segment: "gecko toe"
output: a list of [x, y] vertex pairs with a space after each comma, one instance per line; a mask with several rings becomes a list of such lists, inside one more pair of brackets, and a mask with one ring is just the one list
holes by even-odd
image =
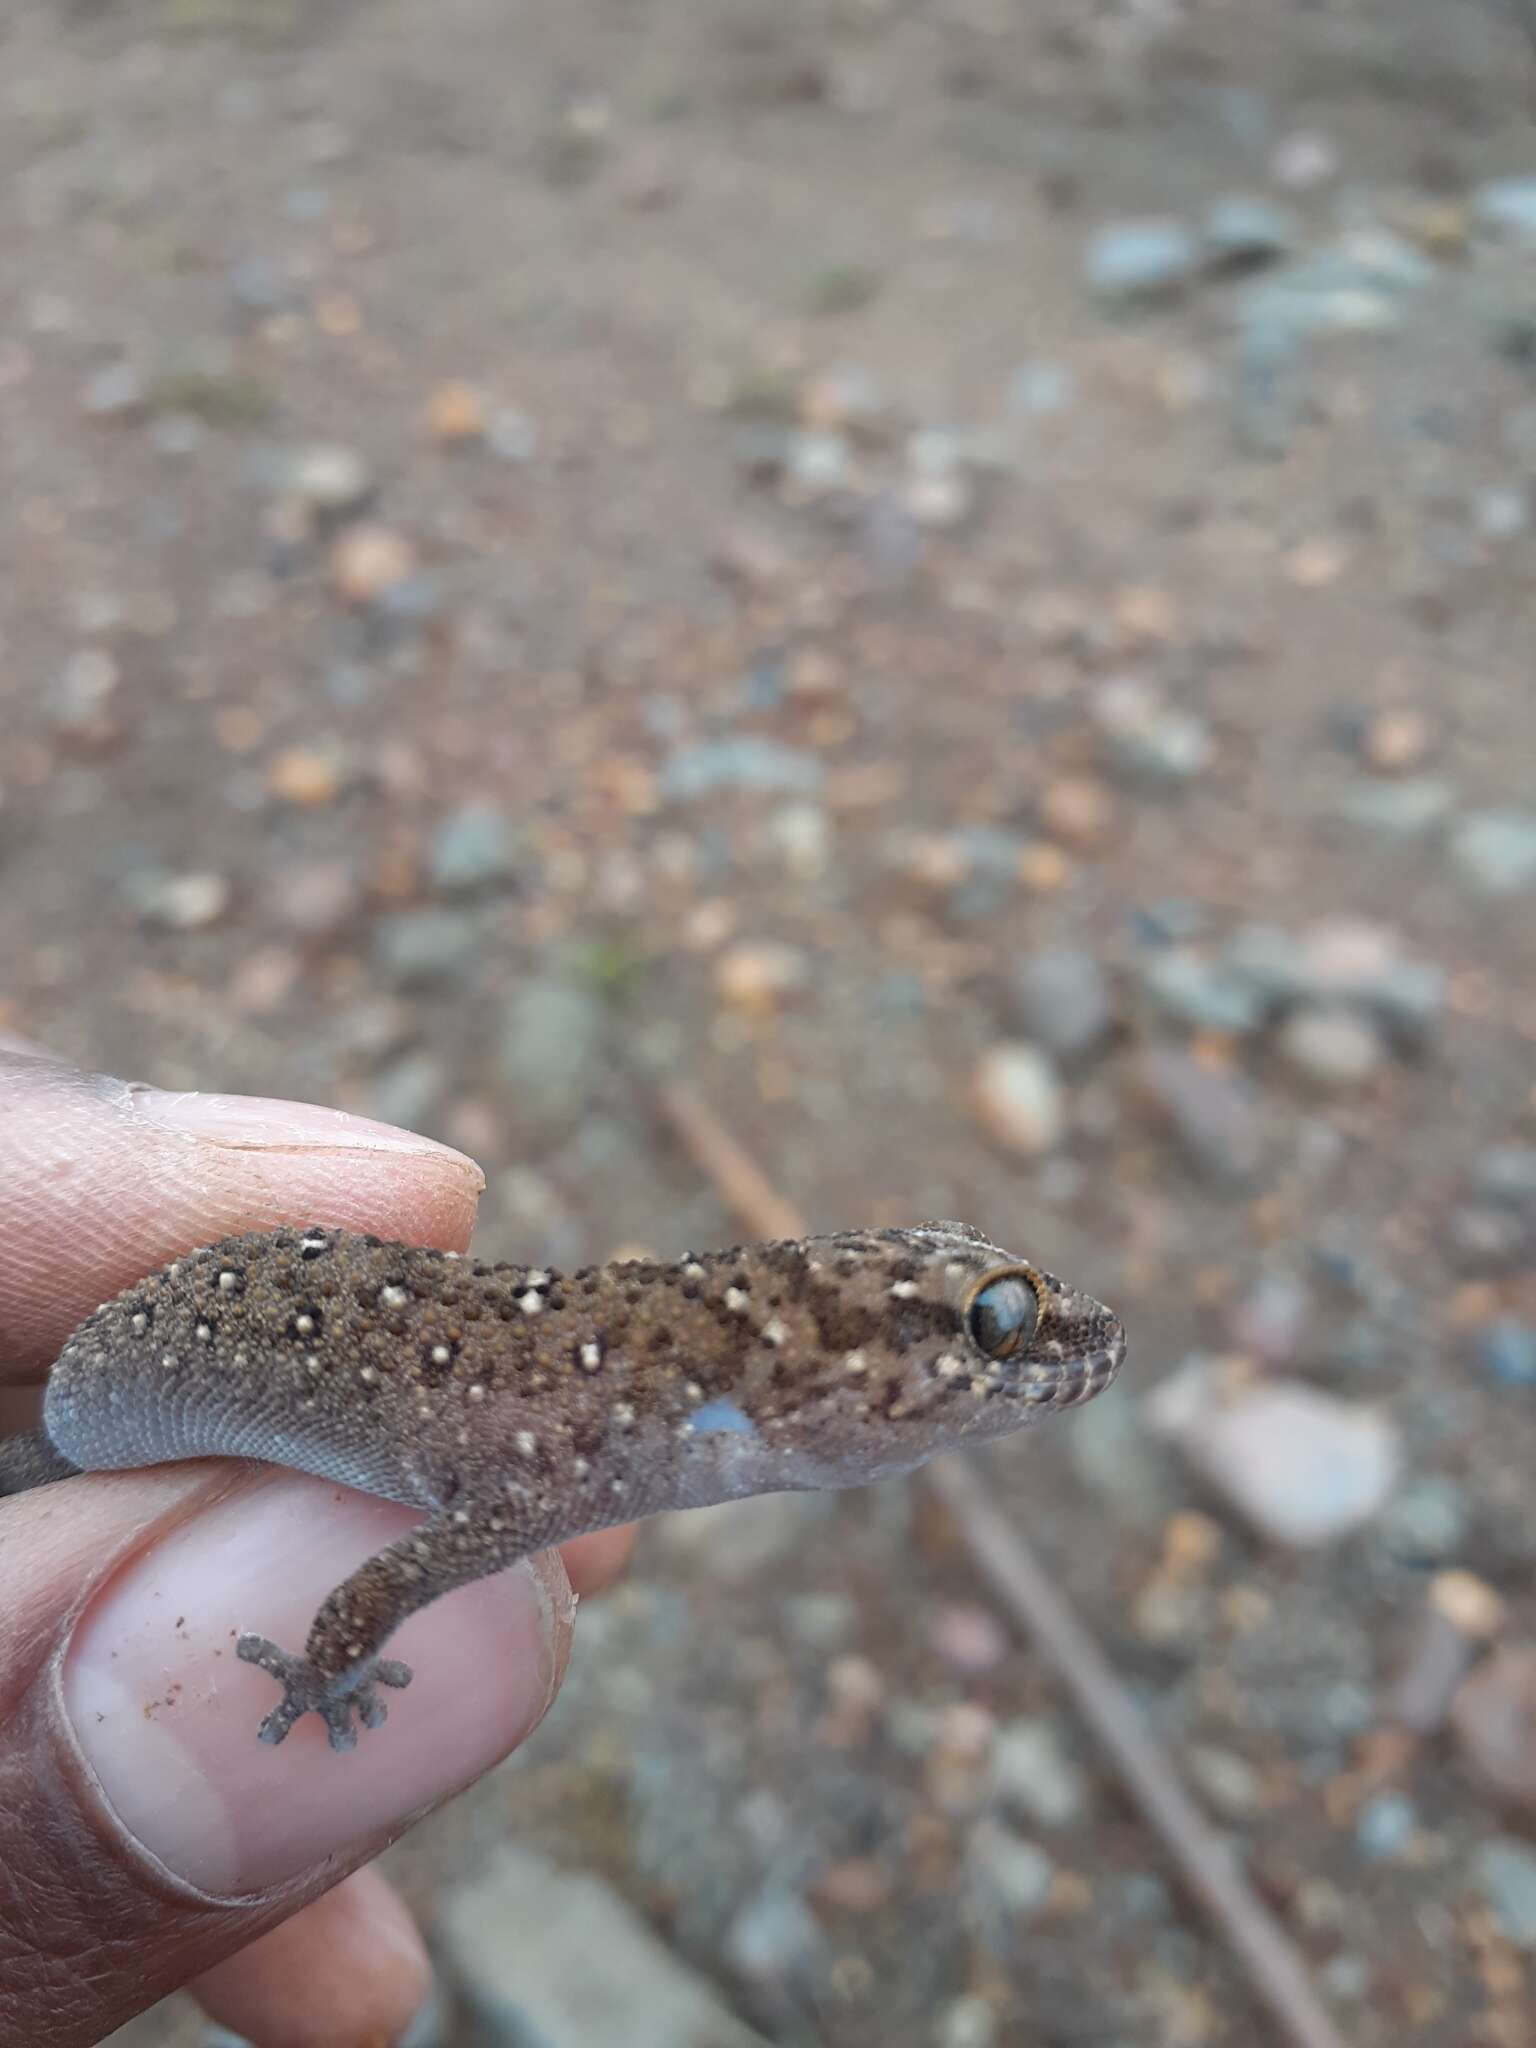
[[376, 1690], [381, 1685], [401, 1690], [411, 1682], [412, 1668], [396, 1659], [380, 1659], [328, 1677], [305, 1657], [288, 1654], [267, 1639], [247, 1633], [237, 1640], [238, 1657], [268, 1672], [283, 1688], [283, 1699], [262, 1721], [258, 1739], [275, 1746], [283, 1741], [295, 1723], [310, 1711], [318, 1714], [325, 1725], [332, 1750], [345, 1753], [357, 1746], [357, 1721], [370, 1731], [384, 1725], [389, 1709]]

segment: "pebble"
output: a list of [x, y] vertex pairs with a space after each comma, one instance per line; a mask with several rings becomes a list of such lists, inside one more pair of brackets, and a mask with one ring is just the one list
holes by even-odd
[[269, 793], [284, 802], [306, 809], [330, 804], [339, 793], [341, 782], [340, 766], [331, 755], [305, 748], [289, 748], [279, 752], [267, 765], [266, 782]]
[[1532, 1226], [1514, 1210], [1491, 1203], [1458, 1204], [1450, 1216], [1451, 1242], [1470, 1270], [1488, 1274], [1516, 1270], [1526, 1261], [1532, 1248]]
[[742, 735], [696, 743], [673, 753], [661, 767], [657, 785], [660, 796], [670, 802], [687, 802], [723, 792], [740, 790], [805, 796], [814, 794], [824, 781], [824, 769], [817, 757], [754, 735]]
[[1419, 1822], [1417, 1811], [1412, 1802], [1401, 1793], [1386, 1790], [1368, 1799], [1359, 1810], [1354, 1830], [1356, 1846], [1362, 1856], [1371, 1861], [1391, 1861], [1402, 1855], [1418, 1832]]
[[1208, 264], [1219, 271], [1230, 272], [1260, 268], [1288, 253], [1297, 239], [1297, 224], [1291, 212], [1261, 197], [1234, 193], [1215, 202], [1204, 218], [1202, 234]]
[[1477, 1191], [1488, 1199], [1519, 1209], [1536, 1209], [1536, 1145], [1513, 1144], [1490, 1147], [1479, 1154], [1473, 1165], [1472, 1176]]
[[493, 409], [485, 426], [485, 446], [500, 460], [516, 465], [523, 465], [533, 461], [539, 451], [540, 437], [537, 423], [527, 415], [513, 408]]
[[1067, 409], [1076, 397], [1077, 381], [1071, 367], [1064, 363], [1048, 359], [1022, 363], [1009, 378], [1005, 403], [1009, 413], [1019, 418], [1035, 418], [1057, 414]]
[[1004, 1724], [997, 1732], [991, 1754], [991, 1791], [998, 1804], [1014, 1816], [1046, 1828], [1071, 1827], [1085, 1815], [1088, 1807], [1088, 1779], [1069, 1749], [1060, 1722], [1050, 1717], [1023, 1717]]
[[130, 420], [145, 414], [150, 406], [149, 387], [143, 374], [132, 362], [118, 361], [102, 367], [87, 380], [80, 397], [81, 408], [88, 416], [99, 419]]
[[370, 1090], [370, 1113], [381, 1121], [410, 1131], [422, 1128], [434, 1115], [446, 1098], [451, 1082], [444, 1063], [427, 1052], [410, 1053], [379, 1071], [372, 1079]]
[[972, 1827], [965, 1868], [967, 1903], [985, 1940], [1011, 1949], [1019, 1924], [1036, 1916], [1047, 1905], [1055, 1876], [1055, 1863], [1041, 1847], [993, 1819], [983, 1818]]
[[959, 468], [944, 472], [919, 473], [908, 477], [897, 492], [896, 504], [919, 530], [943, 531], [961, 527], [976, 509], [976, 490], [973, 481]]
[[1330, 138], [1316, 131], [1298, 130], [1286, 136], [1277, 144], [1270, 161], [1271, 174], [1278, 184], [1293, 190], [1309, 190], [1331, 181], [1340, 173], [1339, 151]]
[[932, 1617], [927, 1632], [935, 1652], [955, 1670], [974, 1676], [994, 1670], [1003, 1662], [1012, 1646], [1009, 1634], [988, 1610], [979, 1606], [947, 1604]]
[[1391, 1553], [1410, 1564], [1441, 1563], [1455, 1556], [1465, 1543], [1470, 1520], [1470, 1508], [1466, 1489], [1445, 1475], [1430, 1475], [1406, 1487], [1391, 1501], [1382, 1518], [1382, 1534]]
[[1341, 1006], [1317, 1006], [1298, 1007], [1283, 1023], [1277, 1040], [1279, 1054], [1292, 1073], [1310, 1086], [1324, 1092], [1348, 1092], [1364, 1086], [1380, 1072], [1385, 1059], [1385, 1047], [1368, 1017]]
[[346, 605], [362, 608], [378, 604], [392, 587], [404, 583], [416, 574], [416, 552], [410, 541], [394, 530], [371, 522], [350, 527], [337, 536], [328, 560], [328, 576], [333, 591]]
[[481, 395], [472, 384], [453, 378], [436, 384], [429, 394], [425, 410], [425, 426], [433, 438], [449, 446], [463, 446], [483, 439], [487, 428], [487, 414]]
[[564, 1870], [532, 1849], [502, 1843], [474, 1877], [448, 1890], [436, 1926], [443, 1955], [488, 2048], [711, 2048], [765, 2048], [760, 2036], [737, 2020], [708, 1985], [657, 1939], [646, 1923], [603, 1879]]
[[512, 1116], [518, 1125], [532, 1128], [568, 1121], [588, 1105], [600, 1081], [605, 1063], [606, 1029], [603, 1008], [595, 994], [555, 977], [536, 976], [519, 986], [509, 1001], [498, 1043], [498, 1061]]
[[1271, 1366], [1290, 1363], [1298, 1354], [1313, 1323], [1314, 1305], [1310, 1290], [1296, 1273], [1276, 1268], [1263, 1272], [1233, 1305], [1227, 1320], [1233, 1346], [1239, 1353]]
[[1085, 284], [1093, 296], [1108, 306], [1119, 307], [1170, 301], [1182, 294], [1196, 273], [1200, 247], [1190, 229], [1178, 220], [1158, 218], [1108, 224], [1091, 237], [1084, 254], [1082, 272]]
[[1269, 1006], [1252, 980], [1189, 948], [1166, 948], [1153, 953], [1140, 968], [1141, 985], [1153, 1004], [1165, 1015], [1196, 1030], [1243, 1037], [1257, 1030], [1265, 1020]]
[[1432, 736], [1430, 722], [1426, 715], [1416, 708], [1401, 707], [1381, 712], [1371, 719], [1362, 737], [1362, 751], [1368, 764], [1381, 775], [1398, 775], [1420, 766], [1429, 750]]
[[727, 1007], [749, 1017], [763, 1017], [774, 1013], [806, 989], [811, 979], [807, 957], [800, 949], [779, 942], [742, 942], [728, 948], [715, 963], [714, 984], [717, 996]]
[[1137, 1073], [1143, 1093], [1162, 1117], [1191, 1167], [1216, 1185], [1241, 1186], [1256, 1181], [1264, 1169], [1268, 1149], [1255, 1092], [1241, 1076], [1211, 1069], [1189, 1054], [1172, 1047], [1152, 1047], [1145, 1053]]
[[1050, 1152], [1060, 1141], [1065, 1127], [1065, 1109], [1061, 1085], [1047, 1052], [1023, 1040], [997, 1043], [982, 1055], [973, 1076], [973, 1102], [980, 1124], [997, 1143], [1028, 1158]]
[[250, 255], [236, 261], [227, 272], [226, 284], [231, 300], [240, 311], [258, 317], [266, 317], [284, 311], [297, 303], [298, 296], [292, 283], [274, 263], [261, 255]]
[[1223, 1820], [1237, 1822], [1252, 1819], [1263, 1806], [1262, 1780], [1256, 1768], [1237, 1753], [1212, 1745], [1196, 1744], [1186, 1752], [1185, 1761], [1190, 1776], [1199, 1792]]
[[1397, 1432], [1388, 1418], [1375, 1409], [1347, 1404], [1301, 1382], [1273, 1379], [1221, 1396], [1207, 1367], [1213, 1399], [1190, 1399], [1189, 1378], [1201, 1368], [1193, 1366], [1173, 1382], [1164, 1382], [1148, 1404], [1149, 1419], [1176, 1443], [1195, 1471], [1262, 1536], [1290, 1547], [1308, 1548], [1338, 1541], [1375, 1518], [1390, 1497], [1400, 1464]]
[[1238, 449], [1244, 453], [1270, 459], [1282, 458], [1292, 445], [1303, 417], [1307, 395], [1307, 363], [1302, 337], [1282, 322], [1252, 319], [1239, 327], [1233, 365], [1232, 430]]
[[1186, 783], [1210, 765], [1215, 750], [1204, 720], [1168, 706], [1155, 688], [1138, 678], [1118, 678], [1101, 686], [1094, 700], [1094, 715], [1104, 735], [1111, 761], [1124, 775], [1152, 786], [1175, 787]]
[[230, 905], [232, 890], [228, 877], [213, 871], [196, 871], [177, 874], [139, 874], [127, 884], [140, 915], [146, 923], [172, 930], [189, 931], [206, 928], [221, 919]]
[[1536, 175], [1526, 174], [1491, 179], [1476, 187], [1471, 196], [1471, 218], [1476, 229], [1488, 236], [1526, 247], [1536, 247]]
[[274, 872], [266, 895], [273, 915], [289, 929], [308, 938], [331, 939], [343, 931], [361, 908], [362, 892], [357, 876], [344, 861], [299, 863]]
[[1461, 1753], [1478, 1780], [1494, 1795], [1525, 1814], [1536, 1814], [1536, 1649], [1522, 1645], [1497, 1648], [1462, 1681], [1452, 1704], [1450, 1720]]
[[515, 872], [518, 838], [502, 809], [485, 802], [466, 804], [441, 822], [433, 832], [427, 846], [427, 871], [434, 886], [448, 894], [468, 894], [507, 882]]
[[987, 1999], [979, 1994], [965, 1994], [944, 2007], [939, 2014], [932, 2048], [997, 2048], [1000, 2039], [996, 2015]]
[[1108, 978], [1095, 957], [1080, 948], [1057, 947], [1026, 955], [1010, 967], [1003, 994], [1008, 1021], [1026, 1038], [1064, 1062], [1086, 1058], [1102, 1048], [1114, 1030], [1113, 1002]]
[[1107, 785], [1091, 777], [1065, 777], [1051, 780], [1039, 799], [1038, 812], [1040, 827], [1058, 841], [1077, 852], [1090, 853], [1102, 847], [1112, 831], [1121, 803]]
[[391, 913], [378, 919], [373, 927], [372, 950], [376, 966], [391, 982], [404, 986], [456, 980], [465, 975], [483, 952], [484, 942], [480, 921], [466, 912], [427, 908]]
[[827, 812], [818, 805], [801, 802], [782, 805], [768, 818], [764, 837], [789, 877], [797, 882], [813, 882], [823, 878], [831, 866], [833, 855], [833, 828]]
[[336, 442], [316, 441], [291, 448], [281, 457], [278, 472], [283, 490], [304, 507], [323, 517], [340, 519], [354, 515], [365, 507], [374, 494], [375, 482], [369, 463], [360, 451]]
[[886, 394], [874, 372], [859, 363], [834, 363], [812, 379], [802, 395], [801, 410], [806, 425], [818, 430], [850, 434], [860, 440], [879, 441], [891, 423]]
[[1507, 1938], [1524, 1951], [1536, 1951], [1536, 1848], [1516, 1837], [1502, 1836], [1481, 1843], [1472, 1854], [1472, 1874]]
[[123, 736], [123, 728], [114, 699], [121, 679], [119, 663], [106, 648], [84, 647], [71, 654], [48, 689], [46, 701], [49, 723], [56, 734], [83, 750], [108, 747]]
[[782, 441], [782, 474], [791, 496], [805, 500], [824, 498], [848, 489], [854, 481], [853, 449], [848, 437], [839, 434], [806, 430], [789, 433]]
[[1529, 487], [1490, 485], [1476, 491], [1472, 501], [1473, 521], [1478, 534], [1491, 541], [1511, 540], [1527, 533], [1531, 527], [1533, 507]]
[[1524, 892], [1536, 887], [1536, 813], [1511, 807], [1467, 813], [1451, 832], [1450, 855], [1462, 880], [1481, 894], [1496, 897]]
[[775, 1987], [794, 1986], [813, 1979], [825, 1942], [818, 1920], [801, 1895], [782, 1882], [769, 1882], [739, 1907], [724, 1934], [723, 1953], [730, 1966], [751, 1984]]
[[1244, 289], [1237, 312], [1244, 330], [1266, 329], [1297, 340], [1343, 334], [1391, 332], [1403, 325], [1413, 296], [1436, 279], [1435, 265], [1409, 242], [1382, 229], [1347, 237], [1342, 244], [1280, 268]]
[[1475, 1364], [1498, 1385], [1510, 1388], [1536, 1387], [1536, 1326], [1504, 1316], [1487, 1325], [1474, 1335], [1472, 1347]]
[[1436, 776], [1417, 776], [1390, 783], [1363, 780], [1348, 787], [1339, 798], [1339, 812], [1346, 820], [1390, 840], [1409, 840], [1427, 835], [1446, 820], [1456, 802], [1456, 788], [1449, 780]]

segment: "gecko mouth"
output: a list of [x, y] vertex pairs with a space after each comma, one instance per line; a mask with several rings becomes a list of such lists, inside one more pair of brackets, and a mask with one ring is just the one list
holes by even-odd
[[1122, 1323], [1107, 1311], [1100, 1311], [1090, 1327], [1090, 1342], [1080, 1344], [1065, 1355], [1047, 1359], [1028, 1368], [1016, 1390], [1017, 1396], [1031, 1405], [1065, 1407], [1084, 1404], [1108, 1388], [1116, 1378], [1125, 1358], [1126, 1342]]

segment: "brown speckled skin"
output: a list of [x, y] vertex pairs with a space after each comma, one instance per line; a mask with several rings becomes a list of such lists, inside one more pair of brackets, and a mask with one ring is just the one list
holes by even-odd
[[[432, 1598], [547, 1545], [636, 1516], [775, 1490], [843, 1486], [910, 1469], [938, 1451], [1002, 1433], [1096, 1393], [1114, 1377], [1124, 1349], [1120, 1324], [1103, 1307], [956, 1223], [733, 1248], [669, 1264], [623, 1263], [566, 1274], [475, 1260], [315, 1227], [239, 1237], [188, 1255], [96, 1311], [70, 1338], [49, 1380], [44, 1425], [55, 1449], [82, 1470], [128, 1467], [209, 1454], [266, 1459], [431, 1510], [429, 1519], [365, 1565], [323, 1603], [301, 1659], [247, 1636], [240, 1653], [278, 1676], [285, 1695], [261, 1731], [276, 1742], [303, 1711], [320, 1711], [338, 1748], [385, 1717], [375, 1686], [406, 1684], [409, 1670], [378, 1653], [396, 1626]], [[1003, 1269], [1026, 1277], [1039, 1304], [1038, 1325], [1012, 1357], [992, 1359], [971, 1336], [966, 1317], [977, 1292]]]

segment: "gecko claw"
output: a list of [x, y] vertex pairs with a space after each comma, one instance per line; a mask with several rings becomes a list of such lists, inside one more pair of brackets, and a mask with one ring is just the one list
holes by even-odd
[[326, 1725], [331, 1748], [339, 1753], [352, 1750], [357, 1743], [356, 1719], [372, 1731], [386, 1721], [389, 1709], [376, 1691], [379, 1685], [401, 1690], [412, 1681], [411, 1667], [395, 1659], [375, 1659], [332, 1677], [320, 1672], [307, 1658], [288, 1654], [267, 1639], [247, 1633], [237, 1640], [237, 1657], [266, 1671], [283, 1687], [283, 1699], [264, 1719], [258, 1732], [260, 1741], [275, 1746], [283, 1741], [296, 1721], [308, 1712], [316, 1712]]

